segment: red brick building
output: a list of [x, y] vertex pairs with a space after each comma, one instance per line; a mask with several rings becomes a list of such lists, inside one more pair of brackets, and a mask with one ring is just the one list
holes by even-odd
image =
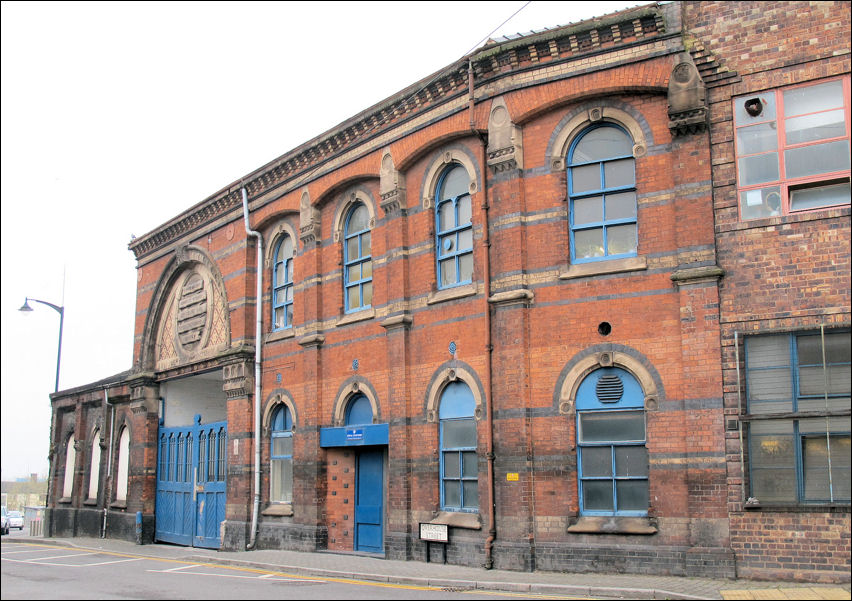
[[[834, 498], [744, 507], [770, 465], [755, 462], [754, 446], [772, 438], [759, 424], [786, 419], [811, 463], [819, 448], [792, 409], [763, 414], [739, 400], [750, 393], [740, 376], [764, 366], [746, 360], [742, 340], [826, 326], [833, 383], [849, 370], [849, 308], [849, 3], [808, 4], [809, 21], [786, 16], [799, 3], [782, 3], [777, 15], [746, 2], [652, 4], [558, 29], [492, 41], [465, 58], [267, 164], [130, 244], [139, 264], [134, 366], [126, 374], [55, 395], [50, 503], [52, 532], [132, 537], [138, 511], [143, 539], [227, 549], [278, 548], [359, 552], [420, 562], [445, 550], [448, 563], [522, 570], [611, 571], [691, 575], [848, 579], [849, 563], [849, 462], [849, 391], [837, 385], [819, 416], [835, 463], [816, 471], [833, 482]], [[766, 182], [738, 183], [736, 161], [770, 152], [737, 153], [734, 130], [747, 126], [732, 118], [740, 98], [822, 79], [841, 88], [843, 104], [805, 112], [832, 115], [834, 152], [847, 149], [845, 169], [768, 181], [788, 196], [805, 191], [807, 210], [786, 199], [781, 216], [747, 215]], [[787, 539], [812, 528], [832, 533], [793, 550]], [[838, 33], [804, 46], [817, 23]], [[806, 245], [808, 261], [785, 254], [785, 245]], [[807, 470], [785, 467], [810, 492]], [[424, 538], [447, 538], [444, 549]], [[775, 52], [769, 42], [798, 50]]]

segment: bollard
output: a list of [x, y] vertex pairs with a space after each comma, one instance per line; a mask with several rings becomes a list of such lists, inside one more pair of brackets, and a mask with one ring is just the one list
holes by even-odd
[[142, 542], [142, 511], [137, 511], [136, 514], [135, 532], [136, 538], [136, 544], [141, 546]]

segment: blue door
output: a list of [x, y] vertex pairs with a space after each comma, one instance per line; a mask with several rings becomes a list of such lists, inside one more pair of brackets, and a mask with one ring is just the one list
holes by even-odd
[[155, 539], [160, 541], [197, 547], [216, 548], [220, 546], [219, 526], [225, 518], [225, 493], [227, 421], [200, 425], [200, 416], [196, 416], [196, 425], [173, 428], [159, 428]]
[[363, 449], [358, 454], [356, 460], [355, 551], [359, 551], [379, 553], [383, 553], [383, 498], [384, 494], [383, 463], [383, 449]]

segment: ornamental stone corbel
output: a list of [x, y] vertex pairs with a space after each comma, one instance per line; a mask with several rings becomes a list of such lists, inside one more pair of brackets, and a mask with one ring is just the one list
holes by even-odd
[[493, 101], [489, 118], [488, 131], [487, 163], [493, 174], [516, 169], [523, 169], [523, 149], [521, 128], [513, 123], [507, 107], [503, 98], [499, 97]]
[[689, 54], [684, 52], [673, 69], [669, 80], [668, 93], [668, 102], [669, 128], [673, 137], [682, 136], [706, 131], [709, 114], [706, 103], [706, 89], [703, 81]]
[[309, 194], [306, 188], [302, 193], [300, 201], [300, 239], [303, 244], [314, 243], [318, 243], [320, 239], [320, 213], [318, 209], [312, 206]]
[[406, 207], [406, 190], [404, 177], [396, 168], [390, 151], [386, 150], [382, 157], [379, 174], [380, 174], [380, 206], [384, 211], [386, 216], [404, 215]]

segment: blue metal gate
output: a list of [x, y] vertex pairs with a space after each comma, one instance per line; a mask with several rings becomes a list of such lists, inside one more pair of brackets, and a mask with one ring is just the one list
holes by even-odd
[[226, 458], [227, 422], [223, 421], [201, 425], [200, 415], [196, 415], [195, 425], [159, 429], [156, 510], [156, 529], [155, 538], [160, 541], [205, 548], [220, 548], [220, 524], [225, 518], [226, 488]]
[[356, 467], [355, 541], [355, 550], [379, 553], [383, 552], [383, 497], [384, 493], [383, 470], [383, 449], [363, 449], [358, 453]]

